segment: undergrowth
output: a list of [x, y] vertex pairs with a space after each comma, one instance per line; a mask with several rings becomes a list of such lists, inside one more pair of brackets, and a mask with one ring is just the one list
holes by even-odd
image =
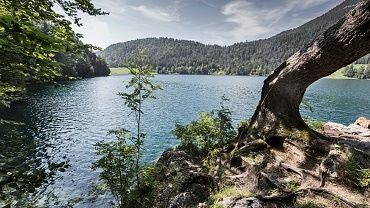
[[370, 169], [365, 167], [360, 161], [358, 158], [360, 153], [352, 152], [346, 161], [342, 162], [338, 165], [338, 172], [341, 173], [343, 178], [346, 178], [353, 182], [354, 182], [354, 184], [360, 187], [370, 187]]
[[211, 196], [208, 202], [208, 206], [211, 208], [222, 208], [222, 206], [218, 203], [220, 202], [225, 198], [230, 197], [237, 198], [241, 198], [248, 197], [252, 196], [252, 193], [247, 190], [235, 187], [225, 187], [216, 193]]

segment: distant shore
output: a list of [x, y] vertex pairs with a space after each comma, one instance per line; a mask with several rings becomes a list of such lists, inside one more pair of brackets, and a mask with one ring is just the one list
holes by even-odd
[[130, 74], [130, 73], [129, 69], [121, 67], [122, 68], [110, 68], [111, 72], [110, 75], [126, 75]]
[[324, 78], [331, 79], [355, 79], [357, 78], [352, 78], [344, 76], [344, 68], [342, 68], [338, 70], [332, 74]]
[[[344, 76], [344, 68], [341, 69], [326, 77], [324, 78], [329, 79], [356, 79], [358, 78], [353, 78]], [[122, 67], [118, 68], [110, 68], [111, 72], [110, 75], [126, 75], [130, 74], [130, 73], [129, 69]], [[213, 74], [209, 74], [212, 75], [226, 75], [222, 73], [215, 73]], [[256, 76], [254, 75], [247, 75], [250, 76]]]

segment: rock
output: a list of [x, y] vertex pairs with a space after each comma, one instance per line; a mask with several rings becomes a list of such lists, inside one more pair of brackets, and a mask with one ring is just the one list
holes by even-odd
[[[187, 189], [187, 191], [179, 194], [174, 197], [171, 201], [169, 207], [172, 208], [191, 208], [196, 207], [196, 205], [203, 202], [207, 200], [209, 195], [209, 192], [207, 187], [199, 184], [197, 183], [192, 183]], [[188, 177], [189, 183], [191, 183], [192, 179]]]
[[193, 199], [191, 195], [191, 193], [187, 192], [183, 192], [185, 193], [181, 193], [174, 197], [174, 199], [172, 199], [170, 204], [169, 207], [170, 208], [185, 208], [190, 207], [194, 204]]
[[11, 208], [11, 204], [9, 203], [7, 203], [0, 201], [0, 207], [3, 208]]
[[8, 180], [9, 178], [5, 176], [0, 176], [0, 185], [5, 184]]
[[157, 207], [168, 207], [177, 208], [197, 207], [198, 204], [206, 201], [214, 184], [213, 178], [205, 171], [202, 172], [202, 166], [196, 158], [192, 158], [183, 151], [179, 150], [166, 150], [157, 161], [156, 166], [160, 173], [156, 177], [158, 184], [155, 199]]
[[236, 202], [233, 208], [263, 208], [260, 202], [257, 198], [251, 197], [247, 198], [243, 198], [237, 201]]
[[360, 152], [370, 157], [370, 129], [362, 127], [362, 126], [354, 124], [347, 126], [330, 122], [329, 122], [324, 125], [324, 129], [323, 133], [325, 136], [332, 137], [338, 139], [337, 144], [342, 144], [350, 147], [355, 149]]
[[206, 203], [199, 203], [197, 206], [197, 208], [207, 208], [208, 207]]
[[244, 198], [226, 197], [220, 202], [219, 203], [222, 207], [229, 208], [263, 208], [263, 207], [258, 199], [253, 197]]
[[324, 135], [326, 135], [332, 137], [346, 136], [353, 135], [357, 135], [361, 137], [370, 137], [370, 129], [364, 127], [359, 125], [353, 124], [347, 126], [340, 124], [331, 122], [327, 122], [324, 126], [324, 132], [323, 130]]
[[359, 117], [355, 122], [355, 124], [366, 128], [370, 129], [370, 120], [364, 117]]
[[237, 198], [233, 197], [224, 197], [226, 198], [222, 198], [224, 199], [220, 202], [218, 203], [222, 206], [220, 207], [233, 207], [233, 204], [234, 206], [237, 200]]
[[13, 195], [18, 191], [14, 188], [10, 187], [6, 185], [2, 186], [2, 193], [5, 194], [11, 194]]
[[363, 127], [359, 125], [354, 124], [350, 124], [347, 128], [347, 132], [348, 131], [352, 134], [361, 136], [365, 137], [369, 137], [370, 135], [370, 129]]

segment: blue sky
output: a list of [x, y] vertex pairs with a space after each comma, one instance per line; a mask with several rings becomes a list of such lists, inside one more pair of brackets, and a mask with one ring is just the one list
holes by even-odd
[[238, 42], [249, 41], [263, 38], [267, 38], [282, 31], [296, 27], [314, 18], [323, 14], [344, 0], [93, 0], [95, 5], [110, 13], [110, 15], [106, 16], [91, 17], [87, 15], [81, 15], [84, 25], [81, 27], [74, 27], [76, 31], [84, 35], [83, 41], [104, 48], [114, 43], [143, 38], [152, 37], [169, 37], [179, 39], [193, 40], [208, 44], [229, 45]]

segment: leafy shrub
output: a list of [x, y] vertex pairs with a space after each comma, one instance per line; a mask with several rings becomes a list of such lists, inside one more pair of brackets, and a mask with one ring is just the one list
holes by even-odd
[[324, 122], [308, 117], [304, 119], [308, 126], [312, 129], [318, 132], [323, 132], [324, 128]]
[[289, 181], [287, 185], [289, 190], [293, 192], [297, 191], [300, 185], [300, 183], [294, 180], [290, 180], [292, 181]]
[[117, 140], [110, 142], [99, 142], [95, 145], [96, 153], [102, 157], [93, 163], [93, 169], [95, 170], [99, 168], [101, 169], [99, 176], [108, 186], [116, 201], [120, 207], [128, 207], [132, 200], [133, 196], [132, 188], [137, 181], [136, 180], [137, 171], [135, 158], [137, 154], [137, 150], [135, 146], [132, 142], [127, 142], [131, 139], [131, 135], [126, 129], [121, 129], [114, 132], [116, 136]]
[[362, 187], [369, 187], [370, 185], [370, 169], [365, 168], [360, 162], [360, 160], [356, 157], [358, 157], [357, 153], [353, 153], [349, 156], [348, 160], [343, 162], [338, 165], [338, 172], [342, 174], [343, 174], [343, 178], [347, 178], [352, 181], [356, 183], [357, 186]]
[[157, 185], [157, 181], [155, 179], [156, 173], [157, 175], [157, 170], [154, 165], [145, 165], [140, 167], [139, 174], [140, 185], [139, 187], [135, 186], [131, 193], [133, 193], [131, 199], [132, 199], [131, 203], [129, 207], [142, 207], [144, 208], [149, 207], [153, 204], [154, 198], [154, 191]]
[[220, 156], [221, 154], [219, 150], [220, 149], [214, 149], [210, 151], [209, 151], [205, 159], [204, 160], [203, 164], [205, 165], [208, 170], [208, 171], [211, 175], [217, 169], [215, 169], [217, 165], [217, 160]]
[[211, 113], [205, 112], [200, 113], [200, 117], [198, 120], [190, 122], [190, 123], [184, 126], [177, 124], [173, 132], [180, 141], [179, 149], [182, 149], [191, 155], [204, 156], [208, 154], [208, 152], [214, 149], [222, 147], [231, 142], [235, 139], [236, 132], [232, 125], [231, 115], [231, 111], [224, 106], [224, 102], [228, 100], [224, 97], [222, 97], [221, 105], [221, 109], [210, 112]]

